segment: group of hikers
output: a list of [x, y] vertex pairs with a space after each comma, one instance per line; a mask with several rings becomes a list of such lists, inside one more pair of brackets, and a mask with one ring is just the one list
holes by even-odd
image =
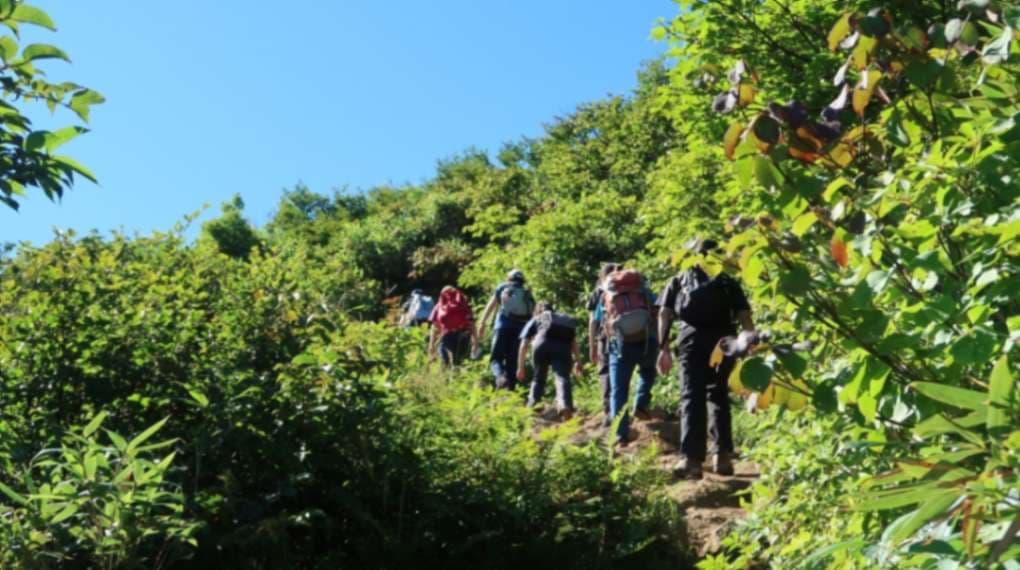
[[[697, 239], [691, 246], [699, 263], [673, 277], [657, 296], [639, 272], [614, 263], [604, 264], [587, 302], [589, 361], [598, 367], [606, 427], [616, 422], [615, 445], [623, 447], [629, 443], [630, 412], [627, 406], [633, 374], [638, 375], [632, 414], [639, 420], [650, 419], [652, 389], [658, 373], [666, 375], [673, 369], [675, 348], [681, 388], [681, 422], [680, 457], [674, 471], [678, 477], [700, 480], [707, 457], [707, 436], [713, 440], [713, 471], [726, 476], [733, 473], [733, 443], [727, 381], [734, 363], [733, 357], [710, 363], [713, 351], [722, 339], [735, 335], [737, 326], [754, 335], [750, 307], [739, 283], [721, 270], [717, 241]], [[494, 291], [477, 326], [468, 298], [454, 286], [443, 287], [436, 303], [416, 289], [404, 307], [404, 325], [430, 324], [429, 354], [440, 359], [444, 366], [456, 366], [470, 353], [477, 355], [488, 324], [495, 314], [489, 361], [496, 389], [514, 390], [526, 380], [526, 359], [531, 352], [534, 376], [528, 390], [527, 405], [532, 408], [542, 400], [550, 371], [554, 376], [556, 407], [562, 419], [569, 419], [574, 413], [571, 374], [583, 370], [575, 319], [546, 302], [536, 302], [521, 271], [514, 269]], [[674, 348], [670, 346], [672, 323], [677, 322], [678, 338]]]

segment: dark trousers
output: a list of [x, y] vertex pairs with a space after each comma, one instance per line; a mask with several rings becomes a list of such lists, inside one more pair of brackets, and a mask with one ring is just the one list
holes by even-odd
[[726, 358], [717, 369], [709, 366], [711, 348], [705, 348], [705, 343], [698, 343], [702, 346], [682, 347], [680, 353], [681, 403], [681, 430], [680, 453], [693, 461], [706, 460], [707, 435], [713, 439], [712, 453], [733, 453], [731, 409], [728, 394], [728, 379], [734, 364], [734, 359]]
[[515, 389], [517, 385], [516, 375], [517, 371], [517, 360], [520, 343], [519, 337], [523, 324], [506, 324], [494, 331], [490, 359], [490, 367], [495, 378], [496, 389]]
[[598, 355], [598, 374], [602, 393], [603, 411], [606, 416], [610, 415], [611, 388], [609, 358], [607, 338], [603, 335], [597, 339]]
[[441, 361], [444, 367], [448, 367], [458, 365], [462, 362], [468, 352], [469, 336], [467, 331], [454, 331], [442, 335], [439, 342], [439, 349]]
[[543, 397], [550, 368], [555, 376], [556, 405], [558, 410], [573, 410], [571, 375], [572, 357], [569, 344], [561, 343], [555, 343], [548, 341], [535, 346], [533, 360], [535, 375], [529, 391], [528, 406], [535, 406]]

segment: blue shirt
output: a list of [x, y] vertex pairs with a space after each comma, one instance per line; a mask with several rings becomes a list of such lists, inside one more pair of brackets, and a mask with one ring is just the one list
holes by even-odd
[[504, 328], [515, 330], [519, 330], [524, 326], [525, 321], [516, 320], [503, 314], [502, 307], [502, 294], [508, 288], [514, 286], [522, 287], [524, 286], [507, 283], [503, 283], [497, 287], [492, 297], [496, 302], [499, 309], [496, 314], [493, 330], [500, 330]]

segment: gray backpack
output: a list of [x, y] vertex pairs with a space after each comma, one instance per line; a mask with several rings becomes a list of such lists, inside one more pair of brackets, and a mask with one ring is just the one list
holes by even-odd
[[546, 311], [536, 317], [537, 325], [536, 339], [535, 344], [542, 344], [546, 339], [567, 342], [572, 342], [576, 336], [577, 320], [565, 314], [550, 311]]
[[531, 315], [533, 308], [533, 304], [530, 293], [523, 287], [513, 284], [509, 284], [503, 290], [500, 298], [501, 310], [502, 315], [509, 318], [520, 321], [526, 321]]

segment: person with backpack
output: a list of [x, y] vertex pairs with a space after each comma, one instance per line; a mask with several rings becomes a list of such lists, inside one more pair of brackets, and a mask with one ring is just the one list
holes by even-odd
[[533, 296], [525, 286], [525, 278], [521, 271], [515, 269], [509, 272], [506, 282], [498, 286], [485, 309], [479, 330], [479, 337], [484, 338], [486, 324], [498, 307], [493, 328], [493, 338], [490, 356], [490, 366], [494, 376], [497, 389], [515, 389], [517, 384], [517, 360], [520, 344], [520, 333], [532, 315], [535, 303]]
[[718, 244], [713, 240], [697, 240], [691, 246], [700, 259], [699, 264], [679, 274], [669, 281], [659, 297], [660, 311], [659, 329], [660, 347], [658, 367], [662, 374], [668, 374], [673, 364], [669, 343], [670, 325], [674, 319], [679, 321], [678, 344], [681, 385], [681, 420], [680, 458], [675, 468], [676, 476], [688, 479], [700, 479], [703, 475], [703, 464], [706, 459], [707, 435], [713, 436], [714, 472], [724, 475], [732, 475], [733, 444], [730, 403], [728, 397], [728, 381], [735, 359], [726, 357], [717, 367], [710, 366], [711, 355], [721, 338], [735, 334], [734, 320], [738, 320], [745, 331], [754, 332], [749, 303], [738, 282], [721, 270], [721, 262], [715, 254]]
[[603, 285], [608, 275], [620, 268], [618, 264], [609, 262], [603, 265], [599, 273], [598, 280], [595, 287], [589, 296], [586, 306], [589, 316], [588, 336], [589, 340], [589, 359], [592, 364], [597, 366], [602, 396], [604, 419], [604, 424], [608, 426], [610, 422], [610, 400], [611, 392], [610, 388], [609, 357], [607, 344], [608, 340], [600, 319], [602, 312], [597, 310], [603, 303]]
[[616, 445], [627, 446], [629, 433], [629, 414], [626, 408], [633, 371], [637, 369], [639, 377], [634, 404], [634, 415], [639, 419], [648, 419], [652, 388], [656, 377], [656, 322], [657, 314], [654, 295], [648, 288], [641, 274], [633, 269], [618, 269], [608, 275], [604, 284], [603, 304], [597, 309], [608, 341], [610, 384], [610, 420], [620, 419], [615, 436]]
[[432, 324], [428, 353], [434, 358], [438, 351], [443, 367], [451, 367], [459, 364], [467, 354], [469, 342], [473, 348], [477, 346], [478, 338], [475, 331], [472, 309], [467, 299], [461, 291], [451, 286], [446, 286], [441, 291], [439, 301], [432, 310], [429, 320]]
[[413, 328], [429, 322], [430, 317], [435, 305], [432, 297], [425, 295], [421, 289], [414, 289], [407, 301], [403, 304], [400, 322], [401, 326], [408, 328]]
[[533, 363], [534, 369], [534, 379], [531, 385], [527, 402], [527, 407], [533, 407], [542, 399], [549, 372], [551, 368], [555, 377], [556, 407], [562, 420], [569, 420], [574, 412], [572, 395], [571, 374], [572, 365], [576, 366], [576, 373], [581, 374], [582, 366], [576, 335], [577, 321], [571, 317], [555, 311], [553, 305], [547, 302], [539, 302], [533, 317], [525, 326], [520, 335], [521, 342], [518, 358], [516, 379], [522, 383], [525, 379], [525, 364], [530, 344], [534, 343]]

